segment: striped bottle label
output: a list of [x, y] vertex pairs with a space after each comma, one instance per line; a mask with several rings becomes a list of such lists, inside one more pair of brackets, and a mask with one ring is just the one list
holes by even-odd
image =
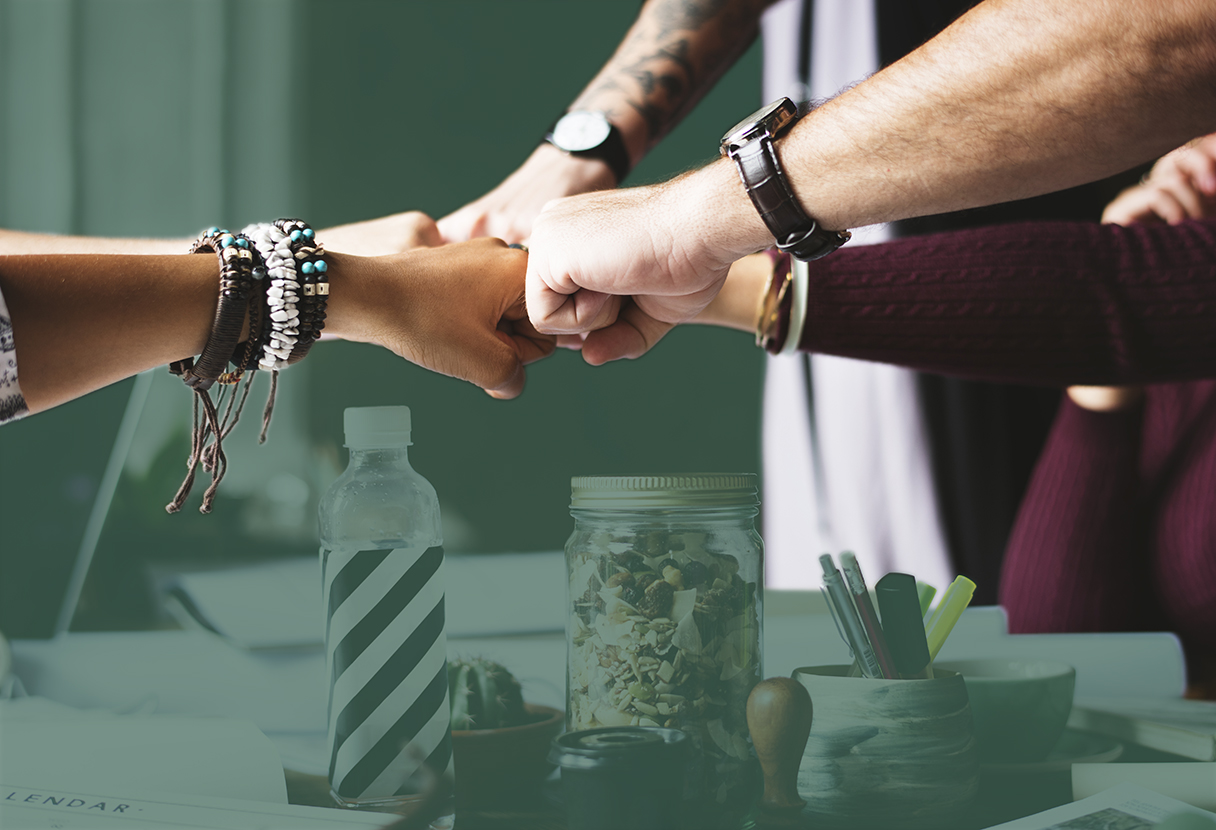
[[406, 798], [423, 793], [435, 776], [452, 774], [444, 614], [443, 549], [437, 548], [322, 552], [327, 662], [330, 685], [328, 725], [329, 779], [333, 792], [346, 802], [361, 803]]

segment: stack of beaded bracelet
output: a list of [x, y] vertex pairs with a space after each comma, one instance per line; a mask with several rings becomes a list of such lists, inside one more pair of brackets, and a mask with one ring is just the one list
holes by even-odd
[[328, 293], [327, 264], [323, 259], [324, 250], [315, 240], [315, 234], [306, 223], [295, 219], [279, 219], [274, 222], [251, 225], [245, 229], [266, 263], [270, 279], [266, 292], [267, 325], [260, 341], [261, 351], [256, 367], [272, 372], [271, 388], [264, 411], [259, 443], [264, 442], [271, 418], [277, 389], [278, 371], [304, 357], [323, 329], [325, 316], [325, 298]]
[[303, 358], [320, 335], [324, 327], [328, 290], [328, 266], [324, 259], [324, 249], [315, 239], [315, 233], [306, 223], [295, 219], [278, 219], [274, 223], [253, 225], [245, 228], [266, 263], [270, 280], [267, 290], [267, 306], [270, 325], [265, 334], [259, 368], [271, 371], [277, 371]]
[[236, 392], [230, 396], [227, 409], [222, 420], [208, 390], [218, 381], [226, 388], [239, 382], [243, 368], [234, 373], [226, 371], [239, 346], [240, 336], [248, 314], [252, 328], [260, 317], [254, 310], [260, 303], [261, 292], [253, 289], [264, 275], [261, 262], [246, 237], [211, 227], [191, 246], [190, 253], [214, 252], [220, 261], [220, 292], [211, 333], [198, 360], [189, 358], [170, 364], [170, 371], [180, 376], [194, 392], [192, 439], [187, 474], [175, 497], [165, 508], [169, 513], [178, 512], [191, 489], [199, 463], [212, 473], [213, 479], [204, 496], [201, 512], [210, 512], [216, 490], [226, 471], [226, 457], [222, 449], [222, 439], [230, 431], [240, 413], [239, 407], [230, 423]]
[[206, 392], [225, 370], [236, 348], [244, 325], [254, 283], [255, 255], [247, 238], [212, 227], [190, 247], [190, 253], [214, 252], [220, 259], [220, 294], [211, 333], [202, 353], [196, 361], [190, 357], [170, 364], [170, 371], [181, 376], [184, 382], [197, 392]]
[[300, 291], [299, 302], [296, 310], [298, 314], [297, 335], [295, 344], [286, 360], [289, 364], [297, 362], [306, 356], [312, 345], [319, 338], [324, 327], [329, 289], [328, 278], [328, 266], [323, 257], [325, 252], [320, 243], [316, 241], [314, 231], [305, 223], [297, 219], [279, 219], [274, 224], [287, 238], [295, 261]]
[[[209, 513], [227, 463], [221, 442], [236, 425], [250, 390], [254, 371], [261, 369], [271, 371], [271, 382], [259, 442], [264, 441], [273, 409], [279, 370], [303, 358], [324, 329], [328, 291], [328, 268], [322, 248], [308, 224], [296, 219], [283, 219], [249, 226], [240, 235], [212, 227], [193, 244], [189, 252], [215, 251], [221, 264], [220, 296], [211, 334], [197, 362], [192, 357], [172, 364], [169, 368], [195, 390], [194, 423], [187, 476], [167, 510], [177, 512], [190, 492], [198, 465], [211, 472], [214, 479], [204, 495], [200, 512]], [[222, 384], [219, 401], [212, 401], [209, 391], [214, 383]], [[248, 313], [249, 335], [244, 344], [238, 342]], [[222, 417], [218, 414], [227, 389], [233, 389]], [[248, 373], [247, 381], [239, 397], [234, 387]], [[237, 368], [227, 372], [229, 362]]]
[[257, 368], [275, 371], [287, 365], [286, 360], [295, 344], [298, 333], [295, 308], [300, 293], [294, 256], [286, 236], [276, 224], [262, 223], [248, 226], [244, 231], [251, 239], [266, 265], [268, 280], [266, 291], [267, 324], [260, 340]]

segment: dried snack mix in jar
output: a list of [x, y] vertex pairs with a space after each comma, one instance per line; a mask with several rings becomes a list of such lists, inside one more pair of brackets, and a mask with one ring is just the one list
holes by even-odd
[[[756, 763], [746, 724], [746, 699], [761, 676], [760, 637], [762, 566], [761, 543], [752, 523], [756, 510], [754, 475], [576, 478], [573, 511], [578, 523], [567, 547], [571, 612], [568, 624], [568, 717], [570, 730], [631, 725], [679, 728], [691, 737], [698, 754], [689, 802], [705, 810], [696, 827], [745, 827], [758, 797]], [[596, 497], [596, 487], [608, 487], [617, 498]]]

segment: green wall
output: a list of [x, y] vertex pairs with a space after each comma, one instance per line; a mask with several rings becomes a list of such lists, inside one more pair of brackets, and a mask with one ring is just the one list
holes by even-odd
[[[233, 225], [283, 214], [301, 215], [318, 227], [415, 208], [438, 217], [483, 193], [510, 172], [609, 54], [637, 12], [636, 2], [575, 3], [555, 0], [380, 2], [355, 0], [0, 0], [0, 225], [28, 229], [102, 234], [187, 236], [212, 223]], [[269, 445], [257, 448], [248, 427], [233, 436], [231, 496], [209, 517], [159, 512], [180, 475], [188, 395], [159, 377], [86, 594], [87, 625], [140, 624], [146, 571], [191, 564], [314, 549], [311, 510], [285, 512], [283, 476], [308, 484], [310, 501], [343, 461], [341, 411], [347, 406], [403, 403], [414, 410], [414, 465], [436, 485], [448, 522], [451, 549], [484, 551], [558, 548], [569, 531], [568, 486], [571, 474], [758, 469], [761, 355], [741, 333], [689, 327], [675, 332], [641, 360], [591, 369], [566, 351], [529, 369], [528, 389], [516, 402], [494, 401], [470, 385], [425, 372], [371, 346], [326, 342], [281, 378], [284, 392]], [[71, 560], [126, 397], [127, 383], [0, 430], [0, 519], [5, 529], [0, 564], [0, 628], [17, 636], [46, 626], [49, 588]], [[718, 136], [759, 102], [759, 54], [754, 47], [700, 107], [631, 177], [631, 184], [661, 179], [714, 157]]]

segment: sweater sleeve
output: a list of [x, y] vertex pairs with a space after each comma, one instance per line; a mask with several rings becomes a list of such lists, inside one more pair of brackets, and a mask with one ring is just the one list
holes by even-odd
[[1026, 491], [1006, 549], [999, 589], [1000, 603], [1008, 612], [1010, 633], [1146, 630], [1158, 630], [1166, 625], [1157, 608], [1153, 592], [1144, 588], [1154, 583], [1144, 510], [1139, 498], [1142, 405], [1108, 413], [1085, 410], [1065, 397]]
[[926, 371], [984, 380], [1051, 385], [1148, 383], [1216, 377], [1216, 218], [1174, 225], [1123, 226], [1065, 222], [1011, 224], [900, 240], [876, 246], [849, 248], [811, 264], [807, 317], [800, 344], [802, 350], [897, 364]]

